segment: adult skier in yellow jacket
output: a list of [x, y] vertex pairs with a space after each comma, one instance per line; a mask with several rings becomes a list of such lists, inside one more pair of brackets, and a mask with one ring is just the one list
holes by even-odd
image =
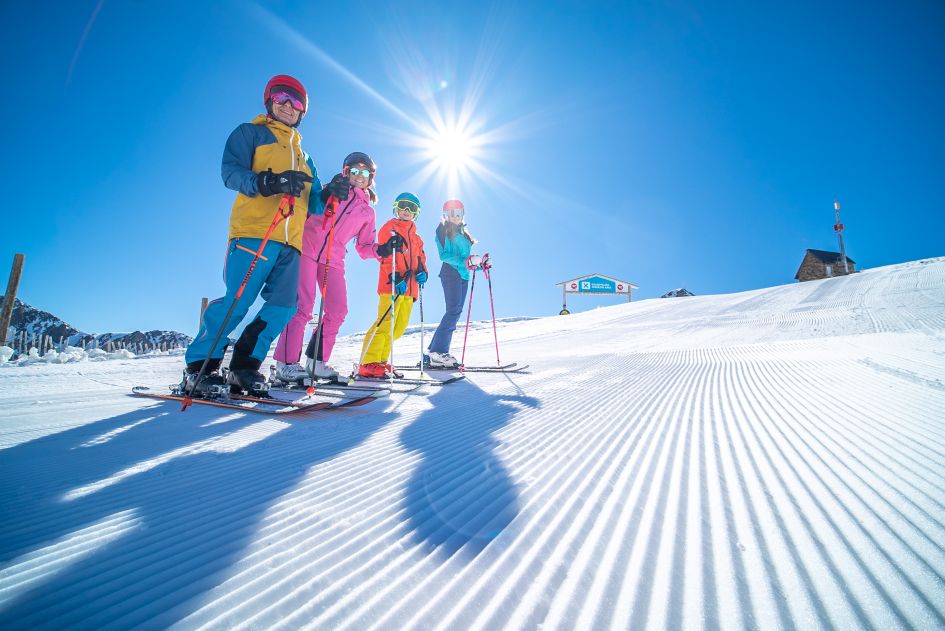
[[[224, 184], [238, 193], [230, 214], [229, 240], [224, 269], [226, 295], [209, 303], [201, 322], [201, 327], [184, 356], [187, 363], [182, 388], [202, 395], [226, 384], [218, 371], [226, 349], [223, 343], [211, 348], [236, 297], [237, 292], [278, 210], [283, 196], [293, 195], [294, 213], [281, 222], [270, 237], [222, 333], [223, 339], [240, 324], [260, 292], [266, 303], [253, 321], [247, 325], [234, 347], [228, 378], [229, 384], [247, 391], [266, 390], [267, 380], [258, 370], [273, 340], [285, 326], [295, 309], [303, 230], [308, 213], [323, 214], [325, 200], [333, 193], [341, 199], [347, 194], [347, 187], [336, 186], [334, 180], [323, 191], [312, 158], [302, 150], [298, 127], [308, 108], [307, 92], [299, 81], [288, 75], [277, 75], [267, 83], [263, 100], [267, 113], [237, 127], [231, 134], [225, 146], [221, 172]], [[207, 365], [200, 383], [194, 383], [208, 355]]]

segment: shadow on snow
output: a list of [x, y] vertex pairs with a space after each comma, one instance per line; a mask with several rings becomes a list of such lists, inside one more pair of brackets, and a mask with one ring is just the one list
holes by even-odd
[[310, 468], [358, 445], [393, 417], [382, 410], [343, 410], [320, 416], [269, 419], [252, 413], [227, 413], [195, 407], [182, 415], [177, 402], [162, 403], [5, 449], [0, 457], [0, 564], [7, 569], [13, 561], [24, 570], [32, 553], [58, 543], [93, 525], [93, 544], [123, 510], [134, 518], [107, 543], [81, 551], [82, 541], [58, 553], [61, 568], [38, 567], [17, 577], [20, 593], [0, 606], [0, 628], [65, 627], [79, 623], [92, 629], [106, 623], [127, 627], [143, 624], [163, 627], [189, 614], [202, 594], [222, 582], [256, 536], [265, 513], [305, 477]]
[[450, 556], [459, 551], [466, 555], [475, 556], [491, 541], [500, 536], [519, 511], [517, 490], [507, 470], [495, 453], [498, 442], [492, 435], [509, 423], [522, 406], [538, 408], [538, 400], [529, 396], [487, 394], [467, 379], [438, 389], [428, 398], [433, 407], [424, 412], [401, 433], [401, 440], [407, 450], [420, 452], [423, 456], [408, 484], [406, 491], [407, 516], [418, 544], [438, 548]]

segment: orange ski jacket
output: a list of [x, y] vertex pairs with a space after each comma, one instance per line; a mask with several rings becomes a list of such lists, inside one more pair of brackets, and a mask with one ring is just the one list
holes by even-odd
[[[394, 218], [385, 223], [379, 230], [377, 240], [378, 244], [385, 244], [394, 231], [406, 241], [404, 246], [396, 251], [395, 283], [407, 279], [407, 290], [406, 295], [410, 295], [415, 301], [418, 297], [419, 287], [415, 276], [420, 271], [427, 272], [426, 258], [423, 248], [423, 242], [417, 232], [416, 225], [413, 221]], [[377, 290], [379, 294], [393, 294], [393, 289], [391, 282], [391, 256], [383, 257], [378, 256], [380, 267]]]

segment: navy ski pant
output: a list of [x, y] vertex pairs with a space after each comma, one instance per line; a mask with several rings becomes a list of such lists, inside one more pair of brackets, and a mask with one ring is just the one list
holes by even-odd
[[447, 263], [443, 263], [439, 275], [444, 293], [446, 310], [436, 330], [428, 349], [431, 352], [448, 354], [453, 334], [456, 328], [457, 322], [462, 313], [469, 282], [461, 277], [456, 269]]

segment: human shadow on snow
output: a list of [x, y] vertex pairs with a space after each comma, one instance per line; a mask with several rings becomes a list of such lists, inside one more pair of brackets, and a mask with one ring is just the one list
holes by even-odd
[[232, 414], [197, 406], [181, 414], [178, 402], [161, 403], [2, 450], [0, 465], [0, 568], [28, 564], [31, 553], [61, 543], [81, 529], [96, 525], [92, 544], [125, 514], [127, 528], [99, 547], [80, 540], [58, 554], [62, 567], [23, 573], [14, 587], [19, 593], [5, 602], [0, 592], [0, 629], [76, 626], [164, 627], [189, 614], [202, 594], [222, 582], [259, 532], [260, 523], [271, 506], [296, 487], [311, 468], [357, 446], [395, 415], [382, 409], [380, 400], [367, 407], [306, 416], [272, 418], [239, 411]]
[[424, 412], [401, 433], [401, 441], [407, 450], [420, 452], [422, 459], [413, 473], [406, 489], [406, 506], [409, 521], [417, 543], [437, 548], [450, 556], [461, 550], [464, 555], [476, 556], [490, 542], [500, 536], [519, 512], [518, 492], [507, 469], [495, 452], [499, 443], [493, 434], [511, 421], [522, 406], [538, 408], [538, 399], [522, 395], [495, 395], [486, 393], [467, 379], [439, 388], [428, 398], [433, 407]]

